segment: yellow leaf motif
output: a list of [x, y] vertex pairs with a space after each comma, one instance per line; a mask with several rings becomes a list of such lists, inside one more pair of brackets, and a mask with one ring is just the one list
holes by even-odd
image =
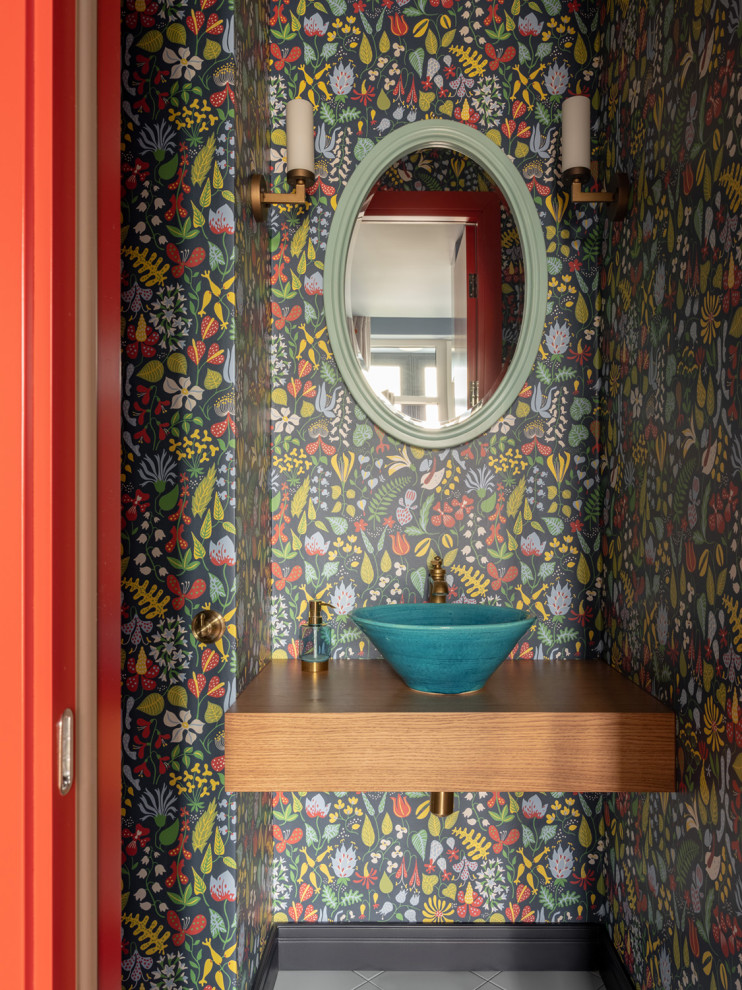
[[220, 43], [214, 39], [207, 39], [204, 46], [203, 53], [204, 58], [208, 60], [213, 60], [218, 59], [222, 52], [222, 47]]
[[176, 45], [186, 45], [187, 36], [185, 27], [180, 23], [174, 23], [169, 25], [166, 31], [166, 36], [170, 42]]
[[362, 581], [367, 585], [372, 585], [374, 578], [374, 570], [369, 556], [365, 552], [360, 572]]
[[472, 828], [454, 828], [451, 832], [459, 838], [467, 852], [467, 856], [476, 861], [483, 859], [491, 852], [491, 844], [488, 838], [480, 832]]
[[508, 498], [507, 507], [507, 513], [509, 517], [514, 517], [520, 508], [524, 498], [527, 476], [524, 474], [515, 488]]
[[132, 913], [122, 915], [122, 922], [128, 925], [137, 939], [144, 954], [151, 956], [157, 953], [163, 953], [171, 933], [165, 930], [163, 925], [158, 923], [156, 919], [150, 919], [144, 916], [138, 917]]
[[166, 282], [169, 276], [169, 263], [164, 259], [159, 257], [156, 253], [145, 248], [127, 246], [122, 249], [122, 255], [131, 261], [134, 267], [140, 274], [140, 281], [147, 287], [162, 285]]
[[148, 52], [153, 53], [159, 51], [164, 42], [162, 33], [158, 30], [151, 30], [144, 35], [137, 44], [138, 47]]
[[373, 846], [375, 842], [375, 833], [370, 818], [365, 816], [361, 834], [362, 841], [369, 848]]
[[200, 851], [204, 849], [210, 838], [216, 817], [217, 805], [216, 799], [214, 798], [201, 816], [195, 826], [193, 832], [193, 847], [195, 851]]
[[145, 714], [153, 716], [159, 715], [164, 710], [164, 700], [159, 693], [153, 692], [145, 697], [137, 706], [137, 709]]
[[364, 33], [364, 36], [360, 46], [359, 53], [361, 61], [366, 65], [369, 65], [373, 59], [373, 52], [368, 38]]
[[450, 49], [452, 53], [459, 58], [463, 65], [467, 76], [476, 77], [484, 75], [488, 68], [488, 59], [471, 47], [455, 46]]
[[424, 894], [428, 895], [432, 893], [438, 881], [438, 877], [434, 874], [424, 874], [422, 877], [422, 889]]
[[164, 369], [162, 362], [156, 359], [148, 362], [138, 373], [138, 377], [146, 381], [153, 383], [158, 381], [163, 377]]
[[451, 566], [451, 572], [460, 578], [465, 587], [467, 594], [473, 597], [482, 597], [487, 593], [489, 586], [489, 582], [486, 576], [482, 572], [471, 567], [464, 567], [460, 565]]
[[148, 579], [143, 580], [127, 578], [122, 580], [122, 587], [133, 595], [144, 617], [148, 619], [163, 617], [171, 599], [169, 595], [164, 594], [163, 589], [154, 586], [150, 589]]
[[591, 846], [593, 839], [591, 830], [586, 818], [582, 817], [578, 833], [578, 837], [581, 845], [586, 849]]
[[311, 478], [308, 474], [303, 483], [295, 493], [291, 502], [291, 512], [294, 517], [298, 516], [304, 508], [308, 497], [311, 480]]
[[589, 318], [589, 311], [585, 300], [582, 294], [580, 292], [575, 308], [575, 313], [576, 317], [581, 324], [586, 324]]
[[390, 815], [386, 813], [382, 821], [381, 828], [382, 834], [387, 835], [391, 833], [393, 825]]
[[185, 708], [188, 704], [188, 697], [186, 689], [181, 685], [175, 685], [168, 690], [167, 696], [170, 704], [177, 708]]
[[192, 507], [194, 514], [200, 517], [207, 510], [216, 481], [216, 465], [212, 464], [206, 475], [201, 481], [195, 490], [192, 502]]
[[210, 170], [215, 151], [216, 139], [214, 134], [210, 134], [204, 146], [195, 157], [191, 171], [191, 176], [194, 182], [201, 184], [206, 180]]
[[207, 704], [204, 716], [204, 720], [206, 723], [213, 724], [218, 723], [222, 718], [223, 712], [221, 708], [210, 700]]

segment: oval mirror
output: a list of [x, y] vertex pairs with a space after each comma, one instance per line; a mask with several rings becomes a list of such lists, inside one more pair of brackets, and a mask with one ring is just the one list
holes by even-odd
[[397, 439], [422, 447], [441, 448], [463, 443], [484, 432], [513, 403], [532, 366], [543, 332], [547, 290], [546, 256], [541, 222], [522, 176], [505, 154], [485, 136], [465, 125], [446, 121], [421, 121], [399, 128], [379, 142], [357, 167], [343, 193], [331, 227], [326, 260], [325, 301], [331, 345], [345, 383], [370, 419]]

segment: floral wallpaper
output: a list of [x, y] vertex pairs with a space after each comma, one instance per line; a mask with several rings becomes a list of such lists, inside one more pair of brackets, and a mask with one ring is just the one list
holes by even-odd
[[[601, 640], [597, 627], [600, 493], [598, 489], [595, 308], [601, 228], [594, 214], [569, 212], [554, 173], [562, 95], [595, 84], [588, 25], [593, 11], [571, 12], [550, 1], [526, 12], [517, 3], [479, 10], [467, 0], [440, 12], [434, 5], [334, 4], [296, 2], [295, 8], [283, 2], [272, 5], [271, 77], [274, 175], [280, 182], [285, 162], [285, 137], [280, 127], [287, 99], [304, 95], [316, 105], [316, 179], [309, 210], [271, 211], [273, 348], [272, 371], [273, 650], [296, 655], [308, 597], [326, 597], [335, 607], [334, 633], [337, 650], [347, 655], [368, 649], [347, 613], [363, 603], [422, 599], [428, 558], [440, 551], [452, 582], [451, 599], [504, 602], [529, 609], [539, 618], [523, 655], [594, 656]], [[511, 156], [522, 171], [543, 219], [551, 275], [547, 322], [542, 347], [533, 372], [512, 410], [487, 434], [460, 448], [433, 453], [398, 443], [376, 431], [345, 390], [330, 352], [322, 302], [324, 250], [335, 204], [355, 164], [393, 126], [428, 116], [446, 116], [482, 129]]]
[[601, 901], [597, 885], [601, 864], [601, 844], [597, 833], [604, 797], [595, 795], [470, 793], [458, 795], [458, 807], [445, 820], [431, 814], [428, 793], [282, 793], [274, 794], [274, 842], [273, 887], [274, 921], [304, 922], [383, 921], [437, 923], [468, 922], [547, 922], [591, 920]]
[[[285, 182], [285, 102], [299, 95], [314, 103], [317, 178], [307, 210], [272, 210], [268, 221], [272, 259], [272, 630], [274, 655], [298, 656], [308, 598], [323, 598], [334, 605], [333, 638], [335, 656], [372, 654], [347, 613], [364, 603], [424, 600], [427, 563], [436, 551], [445, 559], [453, 600], [505, 603], [531, 610], [538, 620], [518, 656], [597, 657], [602, 651], [597, 415], [599, 376], [597, 289], [602, 226], [595, 211], [569, 211], [557, 176], [561, 101], [566, 93], [591, 92], [597, 81], [592, 40], [596, 14], [593, 6], [546, 0], [484, 4], [418, 0], [412, 3], [293, 0], [270, 4], [273, 182]], [[550, 277], [548, 311], [542, 345], [532, 373], [511, 409], [488, 433], [457, 449], [432, 452], [397, 443], [367, 420], [344, 388], [329, 345], [323, 302], [323, 264], [332, 214], [355, 165], [394, 127], [429, 116], [454, 119], [479, 129], [504, 149], [521, 170], [543, 222]], [[276, 920], [557, 921], [587, 919], [602, 908], [602, 838], [598, 835], [602, 797], [554, 794], [459, 794], [457, 812], [444, 822], [430, 815], [427, 794], [274, 794], [273, 894]], [[406, 181], [404, 163], [393, 181]]]
[[[123, 747], [122, 874], [123, 987], [152, 990], [176, 986], [233, 987], [251, 980], [267, 930], [270, 858], [270, 797], [227, 794], [224, 788], [224, 712], [269, 650], [264, 601], [268, 594], [267, 461], [267, 350], [265, 344], [265, 275], [257, 259], [256, 232], [243, 233], [239, 269], [235, 269], [236, 185], [235, 100], [253, 131], [239, 137], [257, 149], [266, 138], [267, 92], [257, 73], [254, 53], [263, 50], [266, 26], [256, 5], [242, 4], [236, 20], [228, 0], [203, 0], [189, 6], [178, 2], [126, 0], [122, 7], [122, 447], [122, 619]], [[212, 645], [200, 645], [189, 630], [192, 615], [211, 606], [228, 621], [224, 638]], [[239, 538], [247, 530], [255, 531], [248, 560]], [[236, 308], [243, 335], [235, 352]]]
[[633, 202], [625, 224], [609, 229], [606, 246], [602, 445], [606, 651], [613, 665], [675, 707], [678, 717], [680, 794], [612, 796], [604, 807], [608, 920], [613, 939], [638, 987], [675, 988], [697, 986], [710, 990], [742, 986], [742, 619], [740, 588], [740, 488], [742, 484], [742, 336], [740, 226], [741, 195], [740, 6], [719, 2], [626, 4], [607, 0], [601, 11], [599, 45], [605, 59], [599, 85], [608, 161], [632, 176]]

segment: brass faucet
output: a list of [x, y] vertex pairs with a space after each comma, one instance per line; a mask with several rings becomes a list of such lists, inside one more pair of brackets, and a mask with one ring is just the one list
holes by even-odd
[[436, 554], [433, 558], [429, 567], [430, 584], [429, 597], [428, 599], [430, 603], [446, 603], [449, 589], [445, 577], [445, 571], [441, 557]]

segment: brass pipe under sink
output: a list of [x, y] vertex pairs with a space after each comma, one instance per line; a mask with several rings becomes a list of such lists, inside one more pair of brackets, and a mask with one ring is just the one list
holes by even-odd
[[[445, 577], [445, 571], [441, 557], [436, 554], [431, 561], [429, 568], [430, 583], [429, 590], [429, 603], [446, 603], [449, 589]], [[454, 804], [454, 793], [444, 791], [430, 792], [430, 807], [431, 813], [439, 817], [446, 817], [453, 812]]]
[[454, 792], [438, 791], [430, 793], [430, 809], [432, 814], [441, 817], [446, 817], [452, 813], [454, 809]]

